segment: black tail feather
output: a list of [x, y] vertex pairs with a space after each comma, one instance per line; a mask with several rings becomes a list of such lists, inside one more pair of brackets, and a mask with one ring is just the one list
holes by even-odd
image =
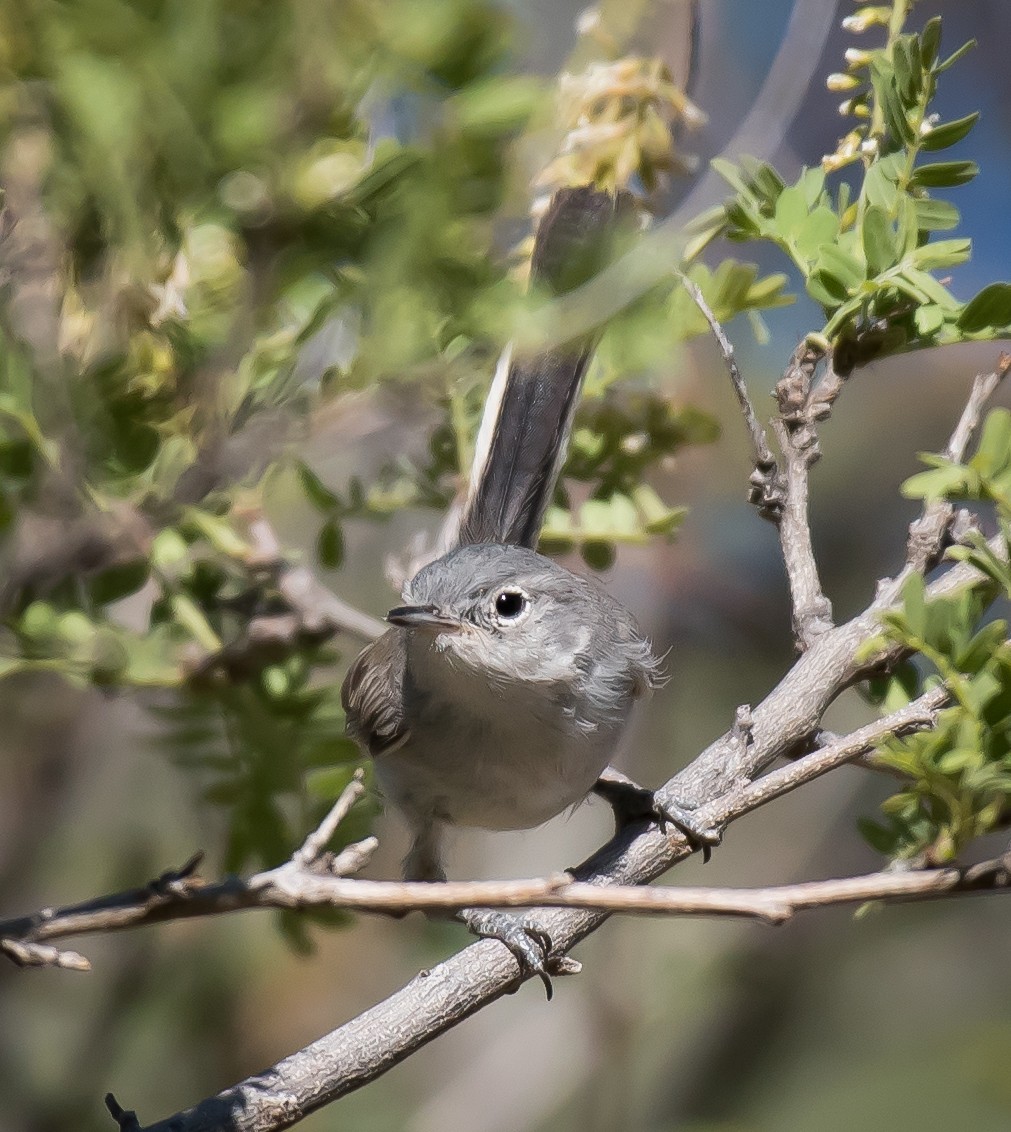
[[[482, 424], [482, 434], [489, 437], [485, 451], [477, 456], [470, 490], [460, 525], [458, 543], [495, 542], [535, 547], [543, 518], [555, 488], [579, 391], [599, 334], [593, 332], [533, 356], [511, 360], [496, 404], [490, 399], [485, 412], [494, 414], [492, 425]], [[582, 285], [610, 259], [614, 238], [631, 212], [631, 197], [585, 187], [558, 191], [538, 228], [532, 260], [532, 283], [558, 295]]]

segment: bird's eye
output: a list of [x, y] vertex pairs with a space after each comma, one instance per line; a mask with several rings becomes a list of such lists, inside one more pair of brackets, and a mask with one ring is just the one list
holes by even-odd
[[520, 616], [525, 610], [527, 606], [527, 596], [519, 590], [503, 590], [495, 597], [495, 609], [498, 616], [504, 619], [514, 619]]

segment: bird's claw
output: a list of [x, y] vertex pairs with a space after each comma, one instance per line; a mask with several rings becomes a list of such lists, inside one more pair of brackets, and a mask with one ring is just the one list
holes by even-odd
[[710, 861], [712, 847], [721, 843], [722, 831], [718, 828], [703, 824], [692, 811], [673, 802], [662, 802], [655, 793], [610, 769], [599, 779], [593, 789], [611, 805], [618, 828], [639, 821], [652, 821], [666, 834], [668, 826], [673, 826], [683, 834], [693, 848], [702, 851], [704, 862]]
[[552, 945], [550, 937], [543, 929], [501, 912], [488, 909], [462, 909], [458, 916], [470, 931], [481, 938], [496, 939], [505, 945], [517, 960], [522, 972], [536, 975], [544, 986], [547, 999], [551, 1001], [553, 990], [548, 963]]
[[722, 830], [717, 827], [706, 825], [699, 820], [693, 812], [673, 803], [663, 803], [653, 794], [652, 817], [662, 832], [666, 834], [668, 824], [678, 829], [695, 849], [701, 850], [705, 864], [711, 859], [712, 848], [722, 842]]

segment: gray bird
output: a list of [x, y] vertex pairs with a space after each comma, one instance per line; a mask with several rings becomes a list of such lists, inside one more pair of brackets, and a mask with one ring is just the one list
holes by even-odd
[[[584, 337], [531, 358], [511, 361], [485, 419], [470, 495], [459, 526], [458, 547], [422, 568], [403, 588], [403, 603], [386, 615], [393, 627], [358, 656], [341, 687], [348, 731], [375, 761], [375, 775], [386, 797], [407, 817], [414, 837], [404, 868], [407, 880], [443, 879], [439, 847], [442, 828], [446, 824], [501, 830], [535, 827], [596, 792], [611, 802], [619, 821], [647, 818], [676, 825], [705, 849], [718, 838], [677, 807], [658, 808], [651, 793], [608, 767], [636, 701], [661, 682], [660, 663], [626, 609], [600, 587], [532, 550], [555, 484], [578, 391], [595, 342]], [[558, 293], [588, 278], [600, 261], [601, 238], [615, 231], [628, 202], [587, 188], [557, 193], [538, 231], [533, 260], [533, 279]], [[498, 938], [551, 989], [545, 964], [550, 943], [507, 914], [469, 908], [459, 916], [476, 934]]]

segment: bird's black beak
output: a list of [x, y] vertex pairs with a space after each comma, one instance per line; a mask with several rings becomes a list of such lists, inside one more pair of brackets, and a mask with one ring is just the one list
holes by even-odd
[[462, 627], [459, 619], [441, 612], [437, 607], [430, 605], [421, 606], [404, 606], [391, 609], [386, 616], [386, 621], [394, 625], [407, 628], [437, 631], [459, 631]]

